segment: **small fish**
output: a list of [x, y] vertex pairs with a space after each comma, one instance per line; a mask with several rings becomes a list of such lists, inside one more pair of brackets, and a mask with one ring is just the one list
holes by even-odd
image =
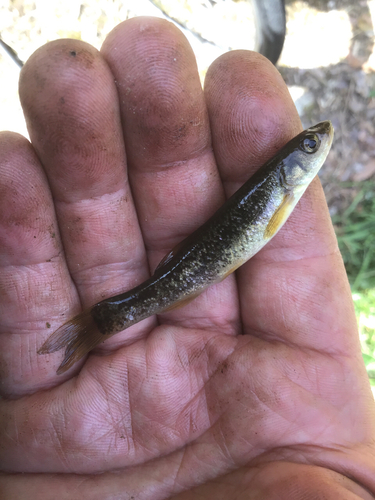
[[258, 252], [280, 229], [324, 162], [332, 144], [333, 128], [330, 121], [324, 121], [302, 132], [285, 145], [274, 157], [263, 165], [212, 217], [165, 256], [149, 279], [129, 291], [106, 299], [85, 310], [57, 329], [45, 342], [37, 353], [41, 354], [52, 353], [65, 347], [65, 356], [56, 374], [63, 373], [105, 339], [152, 315], [162, 313], [187, 304], [211, 285], [220, 282]]

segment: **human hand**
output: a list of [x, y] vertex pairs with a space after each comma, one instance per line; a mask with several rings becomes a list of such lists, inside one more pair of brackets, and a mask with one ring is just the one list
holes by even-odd
[[157, 19], [136, 18], [119, 25], [108, 37], [101, 52], [77, 40], [60, 40], [43, 46], [30, 59], [21, 73], [20, 93], [33, 145], [14, 133], [0, 133], [0, 363], [3, 399], [0, 403], [0, 486], [4, 499], [61, 499], [268, 498], [371, 498], [375, 491], [374, 405], [361, 356], [350, 291], [319, 181], [314, 181], [279, 234], [257, 255], [226, 280], [211, 288], [186, 307], [142, 322], [104, 342], [84, 361], [61, 376], [55, 375], [63, 352], [38, 357], [37, 350], [52, 331], [82, 308], [141, 283], [169, 249], [200, 225], [261, 165], [302, 128], [284, 82], [272, 65], [259, 55], [244, 51], [229, 53], [217, 60], [208, 71], [203, 95], [191, 50], [182, 34], [170, 24]]

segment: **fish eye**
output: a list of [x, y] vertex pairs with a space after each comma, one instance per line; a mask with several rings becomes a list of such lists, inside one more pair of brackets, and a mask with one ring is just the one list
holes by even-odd
[[309, 154], [316, 152], [319, 148], [320, 144], [320, 140], [316, 134], [309, 134], [303, 138], [300, 144], [300, 148], [305, 152]]

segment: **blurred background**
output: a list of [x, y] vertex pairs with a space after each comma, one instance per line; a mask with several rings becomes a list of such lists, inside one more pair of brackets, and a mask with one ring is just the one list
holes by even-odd
[[[268, 1], [238, 0], [0, 0], [0, 39], [15, 50], [21, 61], [25, 61], [40, 46], [51, 40], [68, 37], [84, 40], [99, 49], [106, 35], [120, 22], [134, 16], [147, 15], [162, 17], [174, 22], [186, 35], [196, 55], [202, 81], [211, 62], [226, 51], [239, 48], [259, 50], [275, 62], [288, 86], [305, 128], [325, 119], [331, 119], [336, 130], [333, 147], [320, 175], [351, 285], [358, 322], [363, 355], [375, 395], [375, 50], [375, 0], [285, 0], [285, 9], [282, 0], [269, 0], [271, 11], [263, 10]], [[18, 81], [20, 68], [15, 56], [4, 46], [0, 46], [0, 130], [12, 130], [28, 136], [18, 98]], [[283, 46], [285, 22], [283, 15], [284, 9], [286, 16], [286, 38]]]

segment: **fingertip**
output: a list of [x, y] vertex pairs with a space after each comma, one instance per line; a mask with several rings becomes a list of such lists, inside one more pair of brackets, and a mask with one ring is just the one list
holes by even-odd
[[103, 192], [112, 193], [118, 190], [118, 176], [108, 167], [113, 161], [118, 167], [116, 173], [124, 171], [124, 155], [117, 95], [111, 72], [99, 51], [87, 43], [73, 39], [63, 39], [50, 42], [38, 49], [28, 60], [21, 72], [19, 87], [20, 98], [31, 140], [47, 174], [53, 195], [57, 200], [70, 203], [97, 196], [101, 196]]
[[211, 125], [213, 145], [223, 180], [227, 182], [227, 192], [231, 193], [268, 159], [272, 157], [285, 143], [301, 131], [301, 122], [286, 85], [277, 69], [264, 57], [254, 52], [242, 50], [228, 52], [221, 56], [212, 64], [207, 73], [204, 87]]
[[[84, 41], [73, 39], [59, 39], [47, 43], [36, 50], [26, 62], [21, 71], [19, 82], [19, 91], [21, 103], [25, 111], [26, 120], [31, 121], [47, 111], [50, 103], [55, 103], [51, 110], [55, 112], [55, 107], [61, 100], [61, 92], [66, 89], [66, 84], [80, 79], [80, 84], [86, 86], [85, 91], [89, 93], [89, 81], [87, 81], [87, 70], [97, 71], [99, 66], [103, 65], [103, 61], [98, 50]], [[44, 106], [38, 101], [44, 97]], [[81, 91], [80, 98], [85, 93]]]
[[150, 43], [156, 48], [155, 43], [157, 40], [159, 46], [164, 46], [169, 45], [173, 48], [176, 44], [176, 40], [179, 40], [185, 51], [188, 50], [194, 55], [190, 45], [182, 31], [176, 27], [173, 23], [165, 19], [149, 16], [139, 16], [124, 21], [118, 24], [107, 36], [101, 48], [101, 53], [107, 58], [111, 60], [117, 60], [123, 53], [125, 54], [126, 43], [132, 40], [146, 47]]
[[136, 165], [137, 170], [150, 170], [195, 156], [205, 149], [210, 140], [207, 113], [195, 58], [192, 48], [183, 33], [171, 23], [162, 19], [146, 17], [138, 17], [126, 21], [117, 26], [108, 36], [103, 45], [101, 51], [113, 73], [117, 86], [130, 171]]

